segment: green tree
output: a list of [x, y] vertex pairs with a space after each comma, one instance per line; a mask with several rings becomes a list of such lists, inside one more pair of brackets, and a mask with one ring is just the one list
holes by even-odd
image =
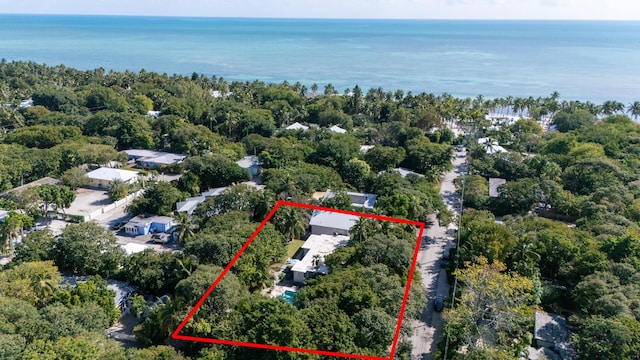
[[107, 277], [114, 275], [122, 262], [125, 255], [124, 250], [117, 244], [115, 235], [93, 222], [76, 224], [71, 224], [66, 227], [56, 241], [54, 249], [58, 266], [63, 269], [72, 271], [79, 274], [99, 274]]
[[637, 354], [640, 353], [640, 322], [634, 319], [622, 317], [608, 319], [598, 316], [593, 316], [582, 321], [579, 327], [578, 334], [574, 335], [574, 339], [579, 357], [585, 359], [605, 359], [612, 358], [630, 360], [637, 359]]
[[149, 187], [144, 191], [144, 195], [133, 200], [127, 207], [127, 211], [133, 215], [144, 214], [171, 215], [176, 202], [184, 200], [185, 196], [181, 191], [173, 187], [171, 183], [163, 182], [159, 182]]
[[21, 242], [16, 245], [15, 250], [15, 255], [12, 262], [19, 263], [52, 260], [55, 258], [54, 253], [54, 249], [55, 239], [51, 231], [47, 229], [33, 232], [24, 237]]
[[563, 110], [559, 112], [554, 116], [553, 120], [553, 124], [556, 125], [557, 130], [561, 132], [567, 132], [573, 130], [580, 129], [586, 126], [592, 125], [595, 120], [595, 116], [585, 110], [577, 110], [573, 112], [568, 112]]
[[84, 169], [78, 167], [74, 167], [65, 171], [61, 176], [61, 180], [63, 184], [73, 190], [77, 189], [79, 187], [85, 186], [89, 184], [90, 180], [85, 176], [86, 172]]
[[107, 193], [112, 200], [116, 201], [124, 198], [129, 194], [130, 186], [128, 183], [126, 183], [119, 179], [115, 179], [110, 181], [107, 187]]
[[[477, 339], [482, 339], [483, 346], [490, 347], [512, 344], [513, 339], [519, 339], [525, 335], [532, 324], [533, 312], [529, 306], [532, 299], [531, 292], [534, 286], [529, 279], [516, 274], [505, 273], [506, 267], [501, 263], [488, 264], [485, 258], [478, 258], [476, 264], [467, 264], [468, 268], [456, 270], [455, 274], [462, 287], [462, 292], [457, 302], [457, 306], [449, 313], [447, 326], [445, 330], [453, 340], [454, 349], [467, 345], [469, 350], [479, 348]], [[519, 355], [514, 351], [513, 357]]]
[[308, 215], [301, 208], [290, 206], [281, 206], [272, 217], [272, 221], [275, 227], [278, 231], [286, 236], [289, 242], [299, 237], [306, 232], [308, 225]]
[[370, 166], [365, 162], [361, 160], [355, 158], [348, 161], [342, 170], [341, 175], [344, 181], [359, 190], [363, 189], [370, 174]]
[[13, 249], [13, 245], [18, 236], [23, 230], [25, 228], [31, 228], [34, 224], [34, 220], [30, 216], [13, 211], [11, 211], [0, 223], [0, 240], [2, 240], [1, 249]]
[[364, 155], [364, 159], [371, 167], [372, 171], [377, 171], [388, 170], [394, 168], [404, 160], [405, 156], [405, 150], [400, 147], [392, 147], [377, 145], [373, 148], [368, 150]]
[[[216, 286], [201, 306], [199, 311], [204, 312], [206, 316], [212, 319], [217, 316], [221, 316], [234, 309], [239, 300], [249, 294], [233, 273], [227, 273]], [[188, 277], [180, 281], [176, 287], [176, 295], [182, 298], [186, 304], [195, 304], [213, 284], [223, 270], [221, 267], [204, 265], [201, 266]]]
[[375, 309], [365, 309], [353, 315], [353, 322], [357, 329], [355, 340], [356, 345], [363, 347], [374, 349], [376, 351], [381, 352], [385, 351], [392, 342], [395, 328], [396, 322], [390, 315]]

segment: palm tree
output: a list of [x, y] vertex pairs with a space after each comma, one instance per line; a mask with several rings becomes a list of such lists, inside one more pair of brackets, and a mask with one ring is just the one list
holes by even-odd
[[627, 107], [627, 111], [634, 119], [638, 119], [636, 118], [640, 117], [640, 101], [636, 101], [629, 105], [628, 109]]
[[31, 287], [34, 291], [39, 300], [39, 307], [46, 305], [47, 299], [53, 296], [57, 287], [62, 279], [60, 275], [47, 271], [43, 269], [37, 269], [37, 272], [31, 276]]
[[295, 238], [298, 238], [305, 233], [308, 225], [308, 220], [306, 215], [301, 209], [296, 207], [287, 206], [285, 207], [281, 207], [272, 218], [274, 225], [278, 231], [287, 236], [289, 243]]
[[178, 234], [178, 238], [177, 240], [179, 244], [183, 244], [185, 240], [190, 239], [193, 235], [192, 223], [189, 216], [186, 212], [176, 212], [175, 215], [176, 222], [178, 226], [179, 230]]
[[350, 232], [350, 239], [353, 244], [357, 244], [361, 243], [365, 241], [376, 233], [382, 230], [382, 226], [380, 222], [373, 219], [364, 217], [360, 217], [355, 223], [349, 232]]

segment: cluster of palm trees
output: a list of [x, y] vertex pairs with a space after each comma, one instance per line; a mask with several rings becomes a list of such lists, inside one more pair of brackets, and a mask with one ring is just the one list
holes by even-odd
[[288, 206], [281, 206], [272, 217], [271, 221], [276, 229], [281, 233], [284, 234], [289, 242], [299, 238], [306, 233], [309, 222], [309, 215], [307, 210], [298, 207]]

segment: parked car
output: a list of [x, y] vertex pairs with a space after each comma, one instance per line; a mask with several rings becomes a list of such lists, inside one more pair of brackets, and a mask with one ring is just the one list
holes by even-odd
[[433, 301], [433, 309], [438, 312], [442, 311], [444, 307], [444, 298], [441, 296], [437, 296]]
[[127, 224], [127, 222], [125, 221], [120, 221], [122, 222], [118, 222], [114, 223], [111, 227], [111, 231], [112, 230], [116, 231], [119, 230]]
[[169, 242], [169, 236], [166, 234], [158, 233], [151, 235], [151, 241], [155, 243], [165, 244]]

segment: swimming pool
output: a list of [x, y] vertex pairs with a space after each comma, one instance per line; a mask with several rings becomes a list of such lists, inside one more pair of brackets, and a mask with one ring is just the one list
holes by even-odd
[[281, 294], [281, 298], [293, 305], [294, 304], [294, 300], [296, 293], [295, 291], [286, 290], [282, 296]]

